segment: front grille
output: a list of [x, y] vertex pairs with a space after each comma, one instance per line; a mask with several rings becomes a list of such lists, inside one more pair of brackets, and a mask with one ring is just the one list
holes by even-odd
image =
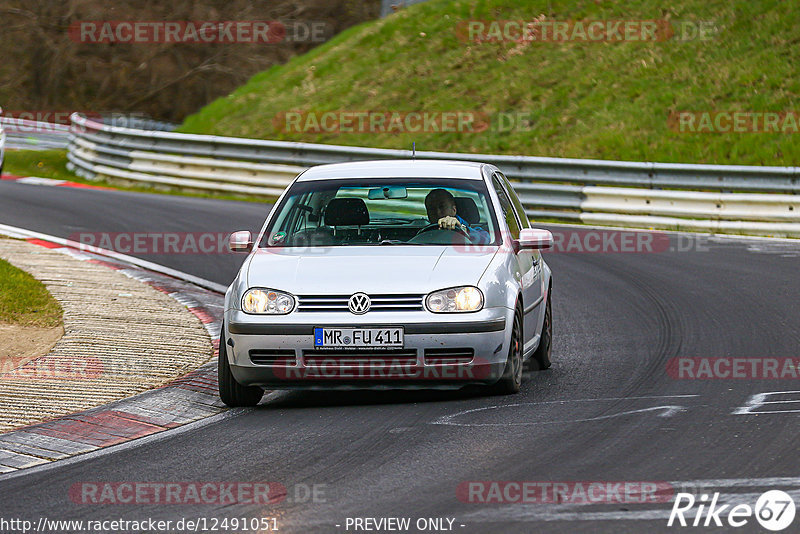
[[294, 349], [250, 349], [249, 356], [252, 363], [258, 365], [262, 365], [274, 367], [291, 367], [296, 366], [297, 360]]
[[[423, 295], [414, 295], [402, 294], [398, 295], [380, 294], [378, 295], [369, 295], [371, 303], [369, 312], [378, 311], [392, 312], [401, 311], [423, 311]], [[304, 295], [298, 297], [298, 312], [333, 312], [342, 311], [349, 312], [348, 303], [351, 295]]]
[[363, 351], [320, 349], [316, 350], [303, 350], [303, 356], [305, 367], [352, 367], [379, 366], [383, 367], [410, 366], [416, 365], [417, 358], [415, 349], [390, 350], [378, 351]]
[[471, 348], [436, 348], [432, 349], [425, 349], [424, 354], [424, 361], [426, 365], [462, 365], [472, 363], [474, 356], [474, 350]]

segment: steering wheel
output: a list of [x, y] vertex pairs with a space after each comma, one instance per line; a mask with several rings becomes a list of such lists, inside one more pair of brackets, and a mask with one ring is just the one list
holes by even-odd
[[453, 228], [444, 228], [440, 227], [438, 222], [427, 225], [418, 231], [415, 237], [427, 232], [434, 230], [443, 230], [456, 232], [464, 236], [469, 239], [469, 233], [460, 226]]

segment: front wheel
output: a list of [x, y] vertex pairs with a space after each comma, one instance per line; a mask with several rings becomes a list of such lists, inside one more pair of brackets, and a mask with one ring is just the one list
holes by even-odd
[[521, 387], [523, 367], [522, 340], [522, 319], [520, 310], [518, 308], [514, 315], [509, 351], [504, 373], [498, 382], [491, 387], [494, 394], [506, 395], [518, 393]]
[[259, 387], [244, 386], [238, 383], [232, 374], [228, 360], [224, 335], [224, 324], [220, 335], [218, 359], [218, 389], [220, 397], [224, 404], [230, 407], [248, 407], [257, 405], [263, 396], [264, 391]]

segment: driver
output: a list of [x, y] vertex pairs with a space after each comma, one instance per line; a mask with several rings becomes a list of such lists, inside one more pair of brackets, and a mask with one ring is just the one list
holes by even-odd
[[442, 188], [432, 189], [425, 199], [425, 205], [429, 221], [433, 224], [438, 223], [439, 227], [443, 229], [457, 230], [459, 229], [468, 235], [473, 242], [478, 242], [487, 243], [490, 241], [488, 232], [478, 227], [471, 228], [466, 221], [457, 214], [456, 203], [452, 194], [448, 191]]

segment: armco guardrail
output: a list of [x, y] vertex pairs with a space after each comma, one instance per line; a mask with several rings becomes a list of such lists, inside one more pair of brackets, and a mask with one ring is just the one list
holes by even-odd
[[[8, 117], [0, 116], [0, 127], [7, 132], [7, 148], [15, 149], [34, 150], [67, 149], [70, 139], [70, 125], [31, 120], [18, 117]], [[112, 114], [102, 120], [103, 124], [148, 130], [170, 131], [175, 128], [175, 124], [121, 114]]]
[[[0, 178], [2, 177], [2, 173], [5, 162], [5, 151], [7, 143], [7, 135], [3, 127], [3, 123], [0, 123]], [[0, 108], [0, 114], [2, 114], [2, 108]]]
[[7, 134], [6, 148], [15, 149], [39, 150], [56, 149], [63, 149], [67, 147], [70, 136], [70, 127], [66, 125], [28, 120], [16, 118], [0, 117], [0, 126]]
[[7, 139], [7, 135], [3, 129], [2, 125], [0, 125], [0, 176], [2, 175], [2, 171], [4, 166], [5, 159], [4, 158]]
[[[764, 167], [674, 164], [432, 152], [417, 151], [417, 159], [450, 159], [493, 163], [511, 179], [531, 217], [611, 225], [746, 234], [800, 237], [800, 177], [798, 167]], [[104, 177], [193, 189], [272, 196], [279, 194], [294, 176], [305, 168], [319, 164], [357, 160], [410, 158], [411, 151], [261, 140], [156, 131], [107, 125], [73, 113], [68, 158], [74, 171], [89, 177]]]

